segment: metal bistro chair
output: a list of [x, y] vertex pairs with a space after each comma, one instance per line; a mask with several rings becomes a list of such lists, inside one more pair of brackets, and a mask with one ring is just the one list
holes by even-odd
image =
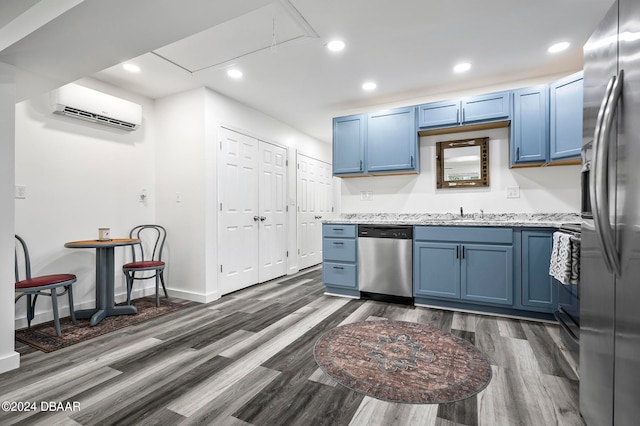
[[[58, 337], [62, 336], [59, 319], [57, 297], [68, 294], [71, 321], [75, 324], [76, 322], [73, 299], [72, 285], [77, 279], [76, 275], [70, 274], [57, 274], [32, 277], [31, 272], [30, 258], [27, 246], [24, 240], [17, 235], [14, 236], [19, 243], [23, 257], [25, 274], [25, 279], [20, 280], [18, 248], [16, 246], [15, 259], [15, 303], [23, 296], [27, 296], [27, 319], [29, 329], [34, 316], [37, 297], [41, 295], [51, 297], [55, 329]], [[63, 287], [64, 291], [59, 294], [57, 289]]]
[[[159, 225], [140, 225], [133, 228], [130, 232], [129, 237], [140, 239], [141, 243], [132, 245], [132, 262], [123, 265], [123, 271], [126, 277], [127, 285], [127, 304], [131, 305], [131, 293], [134, 280], [141, 280], [155, 278], [156, 288], [156, 306], [160, 306], [159, 295], [159, 285], [161, 282], [165, 297], [168, 297], [163, 274], [166, 262], [162, 261], [162, 253], [166, 237], [166, 232], [165, 228]], [[155, 271], [154, 275], [136, 277], [137, 272], [141, 273], [144, 271]], [[145, 245], [148, 249], [145, 252]]]

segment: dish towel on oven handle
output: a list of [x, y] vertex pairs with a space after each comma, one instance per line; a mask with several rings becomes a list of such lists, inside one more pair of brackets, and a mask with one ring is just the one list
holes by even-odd
[[557, 231], [553, 235], [553, 245], [550, 263], [549, 274], [565, 285], [572, 284], [578, 284], [580, 271], [580, 240], [572, 235], [563, 232]]

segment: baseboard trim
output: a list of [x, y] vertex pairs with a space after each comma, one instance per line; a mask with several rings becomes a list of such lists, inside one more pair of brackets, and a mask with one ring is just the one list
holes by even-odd
[[176, 289], [168, 288], [167, 290], [170, 297], [174, 297], [197, 302], [202, 303], [208, 303], [219, 299], [220, 297], [219, 292], [217, 291], [205, 294]]
[[6, 372], [19, 368], [20, 364], [20, 356], [18, 352], [14, 351], [6, 355], [0, 357], [0, 374]]

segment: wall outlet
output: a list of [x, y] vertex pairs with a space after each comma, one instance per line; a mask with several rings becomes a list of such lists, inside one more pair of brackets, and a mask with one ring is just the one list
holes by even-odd
[[520, 188], [517, 186], [513, 186], [515, 187], [507, 187], [506, 190], [506, 198], [520, 198]]
[[361, 201], [371, 201], [373, 197], [373, 192], [371, 191], [362, 191], [360, 192], [361, 196]]
[[176, 192], [175, 197], [175, 202], [177, 203], [181, 203], [182, 199], [181, 194], [180, 192]]
[[18, 199], [26, 199], [26, 190], [27, 190], [25, 185], [15, 185], [15, 198]]

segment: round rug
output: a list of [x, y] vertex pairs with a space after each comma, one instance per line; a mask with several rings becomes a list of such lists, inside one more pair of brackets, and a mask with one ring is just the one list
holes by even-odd
[[450, 333], [422, 324], [399, 321], [364, 321], [337, 327], [323, 334], [318, 340], [314, 348], [315, 360], [322, 370], [341, 384], [353, 390], [382, 400], [405, 403], [428, 404], [446, 403], [469, 398], [484, 389], [492, 378], [491, 368], [484, 354], [469, 342]]

